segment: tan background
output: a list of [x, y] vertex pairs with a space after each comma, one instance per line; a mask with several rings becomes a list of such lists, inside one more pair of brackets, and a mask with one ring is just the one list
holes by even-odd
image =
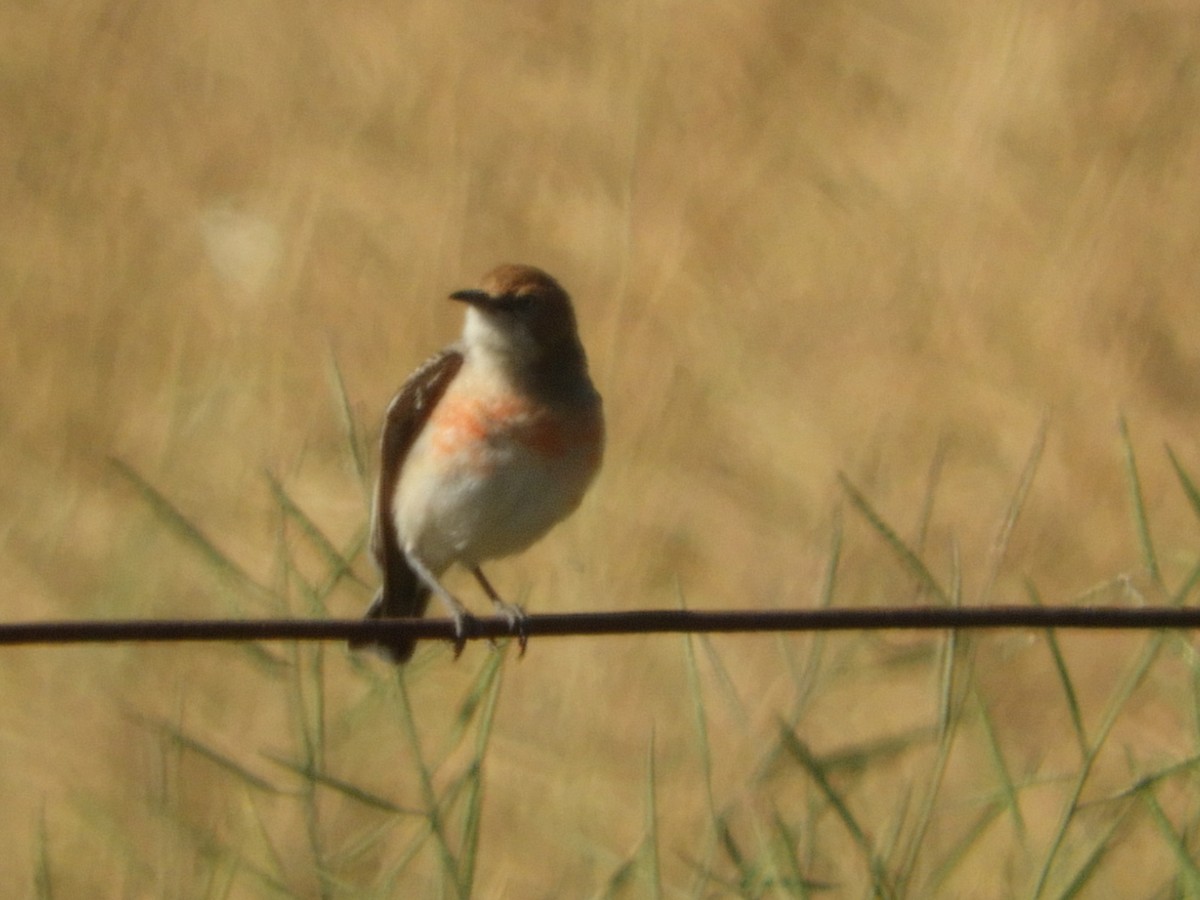
[[[572, 290], [611, 426], [606, 469], [580, 513], [531, 553], [492, 568], [493, 581], [534, 609], [775, 606], [815, 603], [846, 471], [906, 538], [915, 538], [929, 469], [942, 459], [926, 559], [946, 583], [957, 547], [967, 602], [979, 601], [991, 541], [1043, 419], [1049, 434], [1037, 481], [991, 601], [1025, 603], [1025, 575], [1054, 603], [1139, 568], [1115, 421], [1127, 414], [1166, 571], [1174, 581], [1195, 562], [1195, 524], [1160, 448], [1165, 441], [1196, 471], [1200, 365], [1200, 9], [1193, 3], [1016, 0], [711, 4], [166, 2], [90, 1], [70, 4], [4, 3], [0, 25], [0, 618], [265, 615], [280, 611], [225, 579], [165, 526], [107, 458], [127, 462], [255, 579], [278, 584], [280, 528], [264, 469], [343, 547], [364, 527], [368, 504], [347, 450], [333, 359], [371, 450], [384, 404], [409, 369], [456, 333], [460, 311], [439, 299], [502, 260], [541, 264]], [[236, 845], [246, 832], [244, 792], [210, 767], [170, 756], [129, 712], [169, 719], [258, 772], [293, 745], [283, 696], [232, 647], [7, 650], [0, 658], [0, 817], [6, 841], [0, 884], [31, 884], [43, 818], [50, 861], [65, 895], [190, 896], [202, 853], [177, 820]], [[641, 836], [645, 755], [655, 727], [667, 881], [689, 883], [681, 856], [705, 826], [681, 643], [676, 638], [540, 641], [507, 674], [493, 745], [479, 889], [484, 896], [574, 896], [596, 891]], [[831, 641], [835, 659], [801, 725], [806, 741], [826, 752], [931, 722], [934, 666], [896, 663], [923, 640], [848, 636]], [[1015, 771], [1052, 773], [1072, 743], [1043, 644], [1010, 634], [981, 641], [976, 669]], [[748, 714], [743, 723], [711, 682], [720, 798], [753, 809], [748, 770], [796, 694], [775, 639], [715, 640]], [[327, 660], [331, 771], [406, 803], [416, 796], [391, 711], [364, 701], [365, 682], [335, 647]], [[1174, 668], [1159, 675], [1124, 728], [1139, 760], [1194, 753], [1195, 733]], [[914, 587], [862, 522], [851, 513], [837, 604], [910, 602]], [[473, 646], [455, 667], [442, 647], [426, 650], [414, 689], [434, 735], [487, 650]], [[1067, 639], [1087, 711], [1098, 711], [1139, 638]], [[881, 766], [854, 795], [874, 832], [886, 832], [918, 763]], [[262, 813], [305, 894], [302, 827], [282, 806]], [[1030, 873], [1005, 825], [977, 859], [1023, 884]], [[1061, 798], [1049, 788], [1027, 796], [1031, 830], [1043, 839]], [[1131, 834], [1123, 858], [1172, 869], [1163, 845]], [[370, 591], [347, 583], [328, 601], [331, 615], [359, 615]], [[954, 771], [960, 799], [980, 789], [982, 750]], [[352, 808], [336, 807], [328, 828], [341, 837], [367, 827]], [[387, 849], [342, 873], [365, 891]], [[172, 778], [182, 786], [167, 817], [154, 800]]]

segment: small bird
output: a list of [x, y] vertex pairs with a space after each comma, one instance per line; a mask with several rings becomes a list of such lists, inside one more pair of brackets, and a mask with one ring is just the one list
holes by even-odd
[[[388, 407], [381, 442], [381, 465], [373, 512], [371, 550], [383, 580], [366, 618], [422, 617], [434, 593], [455, 621], [458, 652], [465, 639], [466, 608], [439, 580], [453, 563], [467, 568], [524, 644], [522, 609], [503, 600], [482, 573], [481, 562], [525, 550], [577, 507], [601, 464], [605, 435], [601, 396], [592, 384], [570, 297], [554, 278], [535, 267], [509, 264], [494, 268], [476, 289], [455, 291], [449, 298], [467, 304], [462, 338], [429, 359], [409, 377]], [[352, 641], [351, 647], [371, 647], [399, 665], [412, 657], [415, 641], [404, 638], [390, 642]]]

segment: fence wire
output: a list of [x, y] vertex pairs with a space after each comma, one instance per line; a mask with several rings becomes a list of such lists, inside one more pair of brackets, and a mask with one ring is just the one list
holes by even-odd
[[[1123, 630], [1200, 628], [1200, 607], [1065, 607], [989, 606], [985, 607], [869, 607], [834, 609], [710, 611], [676, 609], [536, 614], [525, 617], [521, 629], [527, 637], [623, 635], [662, 633], [762, 633], [867, 630], [1057, 629]], [[385, 642], [402, 638], [455, 640], [454, 621], [434, 618], [377, 620], [337, 619], [64, 620], [0, 624], [0, 646], [85, 644], [131, 642], [156, 643], [242, 641], [328, 641], [371, 640]], [[466, 621], [465, 640], [502, 638], [513, 634], [513, 627], [504, 618], [471, 618]]]

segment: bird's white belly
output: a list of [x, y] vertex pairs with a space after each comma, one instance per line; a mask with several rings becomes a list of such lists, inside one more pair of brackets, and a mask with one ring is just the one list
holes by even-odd
[[537, 443], [545, 437], [536, 424], [520, 421], [481, 435], [473, 427], [467, 441], [456, 430], [462, 423], [432, 423], [416, 440], [397, 486], [393, 507], [400, 543], [413, 549], [433, 572], [440, 572], [454, 562], [474, 566], [485, 560], [517, 553], [529, 546], [577, 507], [598, 466], [598, 447], [585, 441], [578, 446], [556, 444], [552, 453]]

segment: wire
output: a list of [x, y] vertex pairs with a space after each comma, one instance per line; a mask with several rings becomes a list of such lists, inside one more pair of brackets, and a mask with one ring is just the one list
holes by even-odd
[[[1050, 628], [1107, 630], [1200, 628], [1200, 607], [1060, 607], [990, 606], [986, 607], [876, 607], [833, 609], [722, 611], [658, 610], [542, 614], [525, 617], [521, 628], [528, 637], [703, 632], [720, 633], [803, 632], [807, 631]], [[236, 641], [322, 641], [367, 640], [384, 642], [402, 637], [454, 640], [454, 623], [448, 619], [344, 620], [269, 619], [247, 620], [213, 619], [209, 620], [80, 620], [0, 624], [0, 646], [134, 642], [153, 643]], [[513, 629], [504, 618], [468, 618], [464, 639], [492, 639], [513, 635]]]

